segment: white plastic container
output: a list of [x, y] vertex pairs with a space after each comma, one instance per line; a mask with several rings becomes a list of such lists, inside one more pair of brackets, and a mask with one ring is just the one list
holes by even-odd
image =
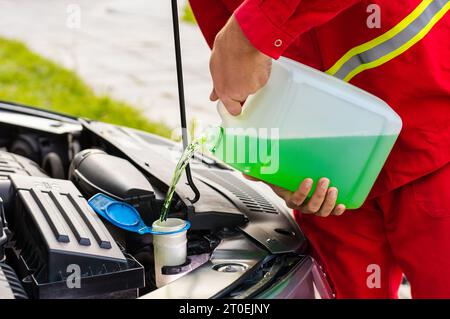
[[[176, 275], [164, 275], [160, 272], [163, 266], [176, 266], [184, 264], [187, 259], [187, 243], [186, 230], [174, 234], [153, 235], [156, 286], [161, 287], [182, 276], [182, 274]], [[168, 218], [164, 223], [157, 220], [152, 224], [153, 231], [158, 232], [173, 232], [185, 228], [186, 224], [185, 220], [174, 218]]]
[[332, 186], [336, 186], [339, 191], [338, 202], [345, 204], [349, 209], [360, 207], [366, 198], [398, 136], [402, 125], [401, 119], [384, 101], [350, 84], [289, 59], [283, 58], [273, 62], [270, 79], [266, 86], [248, 99], [244, 104], [242, 114], [236, 117], [229, 114], [220, 102], [217, 106], [222, 119], [221, 131], [212, 150], [215, 156], [237, 169], [252, 176], [293, 191], [297, 189], [302, 180], [308, 177], [313, 178], [315, 182], [322, 177], [329, 177]]

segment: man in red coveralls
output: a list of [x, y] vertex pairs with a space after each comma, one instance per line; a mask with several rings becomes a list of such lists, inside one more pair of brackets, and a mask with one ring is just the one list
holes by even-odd
[[309, 200], [305, 200], [313, 181], [307, 178], [294, 193], [273, 186], [274, 191], [285, 200], [288, 206], [295, 209], [295, 216], [311, 243], [315, 256], [328, 274], [338, 298], [396, 298], [403, 272], [410, 282], [414, 298], [439, 298], [450, 297], [450, 17], [450, 0], [407, 0], [401, 1], [373, 0], [369, 1], [341, 0], [190, 0], [195, 16], [206, 39], [212, 49], [210, 68], [214, 87], [210, 97], [212, 101], [220, 99], [231, 114], [236, 115], [241, 112], [241, 102], [265, 85], [269, 76], [272, 58], [277, 59], [282, 55], [296, 60], [349, 82], [380, 97], [396, 110], [403, 120], [403, 130], [369, 197], [361, 208], [342, 215], [346, 207], [336, 202], [337, 191], [326, 177], [319, 180], [317, 189]]

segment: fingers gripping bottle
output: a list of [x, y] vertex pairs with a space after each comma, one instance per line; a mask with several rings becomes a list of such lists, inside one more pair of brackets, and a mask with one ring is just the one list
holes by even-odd
[[345, 204], [348, 209], [355, 209], [361, 206], [366, 198], [386, 160], [400, 132], [402, 124], [400, 117], [382, 100], [350, 84], [289, 59], [281, 58], [273, 63], [271, 75], [266, 86], [248, 98], [244, 105], [241, 115], [235, 117], [229, 114], [221, 103], [217, 105], [222, 122], [219, 132], [215, 135], [212, 150], [216, 157], [233, 167], [249, 175], [292, 191], [296, 190], [303, 179], [310, 177], [316, 182], [322, 177], [330, 178], [331, 186], [338, 187], [338, 202]]

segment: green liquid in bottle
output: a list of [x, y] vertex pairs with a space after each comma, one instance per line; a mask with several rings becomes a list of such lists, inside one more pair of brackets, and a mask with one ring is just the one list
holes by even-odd
[[[363, 136], [320, 137], [316, 138], [280, 139], [274, 140], [255, 137], [227, 134], [226, 130], [222, 130], [218, 142], [212, 151], [215, 156], [236, 169], [246, 174], [292, 191], [296, 190], [303, 179], [310, 177], [316, 182], [322, 177], [330, 178], [331, 186], [338, 187], [338, 203], [345, 204], [348, 209], [356, 209], [362, 205], [374, 183], [387, 157], [395, 142], [397, 135]], [[311, 195], [315, 187], [315, 183], [310, 194]]]

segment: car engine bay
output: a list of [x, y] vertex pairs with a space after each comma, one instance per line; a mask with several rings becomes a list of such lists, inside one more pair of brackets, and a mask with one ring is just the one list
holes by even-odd
[[[286, 207], [270, 191], [265, 185], [248, 181], [235, 171], [202, 154], [196, 154], [192, 166], [193, 175], [201, 195], [200, 200], [193, 205], [189, 200], [193, 195], [185, 180], [179, 183], [168, 216], [189, 220], [192, 226], [188, 233], [188, 260], [186, 264], [165, 269], [177, 279], [165, 286], [157, 288], [155, 283], [152, 236], [127, 232], [105, 221], [88, 205], [87, 200], [99, 192], [134, 206], [148, 226], [158, 218], [175, 163], [172, 159], [181, 153], [180, 146], [176, 143], [145, 132], [104, 123], [75, 118], [14, 104], [0, 103], [0, 297], [41, 299], [68, 298], [251, 298], [277, 297], [282, 298], [312, 298], [316, 297], [331, 298], [332, 293], [319, 266], [307, 254], [307, 241]], [[268, 293], [282, 286], [291, 288], [289, 293], [275, 295]]]

